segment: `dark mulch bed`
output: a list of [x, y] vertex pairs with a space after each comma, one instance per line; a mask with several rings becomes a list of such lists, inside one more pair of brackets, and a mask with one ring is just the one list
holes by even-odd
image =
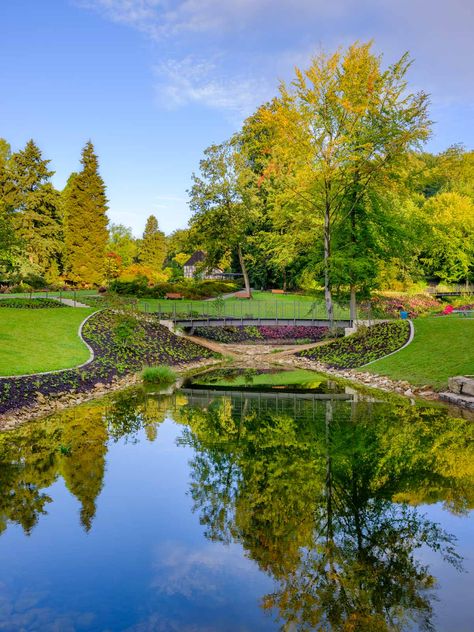
[[397, 321], [376, 324], [349, 336], [317, 348], [299, 352], [297, 355], [321, 362], [333, 368], [341, 369], [359, 367], [370, 362], [381, 358], [398, 349], [408, 341], [410, 330], [409, 323], [405, 321]]
[[0, 299], [0, 307], [7, 308], [32, 309], [55, 308], [59, 308], [66, 307], [66, 305], [57, 300], [46, 298], [7, 298], [5, 299]]
[[212, 352], [198, 345], [177, 337], [160, 324], [129, 316], [122, 317], [109, 311], [103, 311], [93, 315], [84, 325], [82, 333], [84, 339], [94, 351], [94, 360], [81, 368], [70, 369], [54, 373], [0, 379], [0, 414], [34, 404], [39, 393], [46, 396], [62, 393], [78, 393], [91, 391], [97, 383], [110, 384], [114, 378], [139, 371], [145, 366], [162, 364], [173, 365], [181, 365], [213, 356]]
[[305, 326], [265, 326], [259, 325], [257, 326], [224, 326], [196, 327], [194, 330], [194, 335], [223, 343], [264, 342], [276, 342], [280, 343], [283, 341], [296, 342], [300, 341], [311, 342], [317, 342], [329, 336], [329, 327]]

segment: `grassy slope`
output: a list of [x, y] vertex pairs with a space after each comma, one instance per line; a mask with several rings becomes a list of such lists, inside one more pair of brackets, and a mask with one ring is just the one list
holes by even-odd
[[58, 308], [33, 310], [21, 309], [0, 308], [0, 376], [40, 372], [71, 367], [85, 362], [89, 357], [89, 351], [78, 335], [78, 329], [82, 321], [95, 310], [80, 308]]
[[388, 376], [394, 379], [406, 380], [416, 385], [431, 385], [437, 389], [441, 389], [447, 385], [448, 378], [455, 375], [474, 374], [474, 319], [469, 319], [453, 316], [445, 317], [421, 318], [414, 321], [415, 331], [415, 336], [413, 341], [407, 348], [392, 356], [374, 363], [366, 368], [371, 372]]

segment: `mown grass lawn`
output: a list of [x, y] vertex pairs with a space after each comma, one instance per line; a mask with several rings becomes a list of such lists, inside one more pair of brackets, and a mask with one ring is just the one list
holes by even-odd
[[405, 380], [415, 385], [430, 385], [438, 390], [446, 388], [449, 376], [474, 374], [474, 319], [462, 318], [455, 316], [435, 317], [414, 319], [415, 335], [413, 342], [406, 348], [394, 355], [376, 362], [367, 367], [368, 371], [389, 377], [394, 379]]
[[0, 308], [0, 375], [3, 376], [33, 373], [73, 367], [87, 361], [89, 357], [89, 351], [78, 335], [78, 330], [81, 323], [94, 309], [63, 307], [37, 310]]
[[[311, 295], [289, 294], [280, 295], [269, 292], [252, 292], [252, 299], [242, 299], [231, 297], [224, 300], [224, 306], [220, 305], [214, 301], [153, 299], [139, 299], [140, 308], [152, 312], [160, 311], [165, 312], [188, 313], [192, 311], [197, 313], [214, 315], [218, 313], [227, 317], [239, 318], [249, 316], [256, 318], [279, 318], [294, 319], [305, 318], [326, 319], [326, 311], [324, 301]], [[347, 319], [349, 315], [348, 309], [335, 305], [335, 319]]]

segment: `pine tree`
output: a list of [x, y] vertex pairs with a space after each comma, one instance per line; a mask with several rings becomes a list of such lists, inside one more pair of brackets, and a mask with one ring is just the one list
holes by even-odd
[[76, 174], [72, 174], [63, 193], [64, 201], [64, 206], [66, 269], [69, 277], [73, 282], [99, 284], [104, 280], [105, 252], [108, 237], [106, 212], [108, 208], [104, 182], [98, 171], [98, 160], [92, 142], [88, 141], [84, 147], [81, 160], [82, 170]]
[[166, 239], [164, 233], [160, 231], [157, 219], [154, 215], [150, 215], [147, 220], [141, 244], [140, 253], [140, 262], [153, 268], [156, 270], [161, 270], [166, 256]]
[[47, 275], [52, 270], [57, 270], [62, 246], [62, 229], [60, 213], [60, 196], [49, 180], [54, 173], [48, 166], [50, 161], [43, 158], [40, 150], [33, 140], [29, 140], [24, 149], [12, 155], [8, 167], [7, 185], [9, 189], [8, 203], [13, 209], [13, 224], [17, 236], [21, 242], [24, 257], [28, 262], [31, 271]]

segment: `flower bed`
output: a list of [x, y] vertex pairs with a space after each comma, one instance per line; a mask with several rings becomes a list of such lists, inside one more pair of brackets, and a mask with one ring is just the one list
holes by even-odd
[[378, 295], [371, 298], [369, 309], [362, 309], [373, 318], [397, 317], [401, 311], [406, 311], [411, 319], [420, 316], [425, 315], [440, 308], [441, 304], [438, 300], [426, 294], [420, 294], [412, 296], [401, 295], [395, 296], [388, 296]]
[[223, 343], [265, 342], [284, 341], [288, 340], [293, 342], [304, 341], [312, 342], [321, 340], [328, 336], [329, 331], [329, 327], [303, 326], [275, 326], [225, 326], [197, 327], [193, 330], [195, 335], [212, 340]]
[[34, 298], [30, 299], [16, 298], [10, 298], [6, 299], [0, 299], [0, 307], [7, 308], [36, 309], [66, 307], [66, 305], [57, 300], [46, 298]]
[[343, 369], [360, 367], [370, 362], [381, 358], [395, 351], [404, 345], [409, 340], [410, 330], [409, 322], [403, 321], [397, 321], [388, 323], [380, 323], [359, 331], [349, 336], [315, 349], [299, 352], [298, 356], [321, 362], [332, 368]]
[[30, 376], [5, 378], [0, 380], [0, 413], [34, 404], [39, 393], [46, 396], [63, 393], [86, 392], [92, 390], [97, 383], [110, 384], [114, 378], [140, 371], [144, 366], [161, 364], [180, 365], [214, 356], [211, 351], [175, 336], [159, 324], [130, 316], [120, 317], [110, 311], [103, 311], [93, 315], [84, 325], [82, 333], [84, 339], [94, 351], [95, 356], [93, 361], [81, 367], [57, 372]]

